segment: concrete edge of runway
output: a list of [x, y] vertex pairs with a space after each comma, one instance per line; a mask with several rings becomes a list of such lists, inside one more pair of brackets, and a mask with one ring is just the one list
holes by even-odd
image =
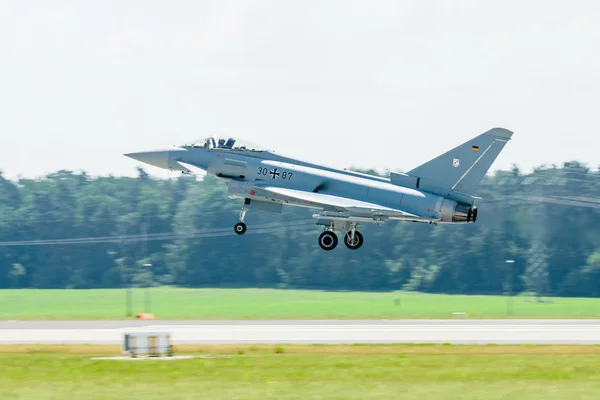
[[121, 344], [125, 333], [144, 332], [165, 332], [171, 335], [172, 343], [176, 345], [247, 344], [440, 344], [535, 344], [539, 345], [560, 344], [600, 345], [600, 320], [435, 320], [337, 321], [154, 321], [28, 321], [0, 322], [0, 344]]

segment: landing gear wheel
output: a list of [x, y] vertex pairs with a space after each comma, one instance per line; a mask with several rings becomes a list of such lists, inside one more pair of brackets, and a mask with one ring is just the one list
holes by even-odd
[[324, 231], [319, 237], [319, 244], [322, 249], [328, 251], [332, 250], [336, 247], [338, 243], [338, 239], [334, 232], [330, 231]]
[[234, 226], [234, 230], [236, 234], [241, 235], [245, 233], [247, 229], [246, 224], [243, 222], [239, 222]]
[[352, 250], [356, 250], [360, 248], [362, 246], [363, 242], [363, 237], [361, 233], [355, 230], [354, 234], [354, 238], [352, 238], [352, 233], [350, 232], [346, 233], [346, 234], [344, 238], [344, 242], [347, 247]]

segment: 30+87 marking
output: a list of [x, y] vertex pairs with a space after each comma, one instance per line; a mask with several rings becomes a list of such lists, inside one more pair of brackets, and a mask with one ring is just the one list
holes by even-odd
[[257, 171], [257, 175], [269, 176], [272, 178], [270, 179], [275, 179], [280, 178], [285, 180], [289, 180], [291, 179], [293, 174], [292, 172], [284, 171], [282, 171], [278, 170], [280, 169], [274, 168], [270, 170], [267, 168], [263, 167], [259, 167]]

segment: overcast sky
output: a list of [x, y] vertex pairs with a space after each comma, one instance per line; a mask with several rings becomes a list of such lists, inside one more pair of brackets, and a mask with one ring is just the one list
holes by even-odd
[[[527, 170], [535, 166], [579, 159], [595, 168], [600, 162], [600, 2], [590, 1], [346, 1], [90, 1], [0, 0], [0, 168], [8, 177], [41, 175], [61, 169], [85, 170], [94, 175], [134, 175], [137, 163], [122, 153], [167, 147], [211, 134], [240, 136], [287, 155], [338, 167], [356, 166], [407, 170], [497, 125], [516, 132], [493, 168], [508, 168], [514, 163]], [[159, 176], [170, 176], [149, 165], [147, 170]]]

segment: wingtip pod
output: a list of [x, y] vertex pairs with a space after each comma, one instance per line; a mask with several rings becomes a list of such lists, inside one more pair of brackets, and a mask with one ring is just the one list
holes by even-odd
[[497, 127], [495, 128], [488, 130], [490, 131], [485, 132], [485, 134], [497, 137], [509, 139], [513, 136], [513, 132], [504, 128], [501, 128]]

